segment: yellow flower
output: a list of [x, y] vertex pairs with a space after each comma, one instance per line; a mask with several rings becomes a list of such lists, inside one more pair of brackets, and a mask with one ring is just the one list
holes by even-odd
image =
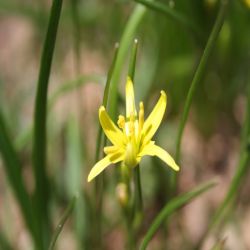
[[153, 110], [144, 123], [144, 107], [141, 101], [139, 105], [139, 112], [138, 116], [135, 105], [133, 84], [129, 76], [126, 83], [126, 119], [124, 116], [120, 115], [117, 122], [118, 128], [113, 122], [106, 111], [104, 106], [101, 106], [99, 110], [99, 119], [104, 132], [113, 145], [105, 147], [104, 151], [106, 155], [103, 159], [96, 163], [88, 175], [88, 181], [90, 181], [102, 172], [108, 166], [113, 163], [124, 162], [125, 165], [131, 168], [137, 166], [142, 157], [146, 155], [157, 156], [173, 169], [177, 171], [179, 170], [179, 166], [175, 162], [173, 158], [163, 149], [155, 144], [155, 142], [151, 140], [159, 126], [163, 118], [167, 103], [167, 97], [165, 92], [161, 90], [161, 95]]

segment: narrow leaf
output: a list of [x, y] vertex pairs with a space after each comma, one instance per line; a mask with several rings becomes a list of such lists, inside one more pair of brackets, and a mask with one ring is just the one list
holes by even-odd
[[77, 197], [75, 195], [65, 211], [58, 224], [53, 235], [48, 249], [51, 250], [53, 250], [55, 246], [57, 240], [62, 230], [64, 225], [69, 217], [74, 208]]
[[39, 238], [36, 233], [33, 212], [31, 205], [31, 201], [26, 188], [23, 180], [21, 171], [22, 167], [17, 154], [12, 144], [12, 140], [10, 138], [2, 112], [0, 111], [0, 151], [2, 155], [3, 161], [3, 166], [10, 185], [12, 188], [19, 205], [28, 229], [33, 237], [35, 243], [39, 245]]
[[58, 26], [62, 5], [62, 0], [54, 0], [52, 5], [47, 32], [45, 40], [41, 59], [39, 76], [36, 97], [35, 103], [34, 122], [33, 152], [33, 165], [35, 180], [35, 197], [37, 217], [40, 225], [44, 230], [40, 233], [42, 234], [49, 235], [48, 201], [49, 197], [49, 184], [48, 177], [46, 173], [46, 133], [47, 103], [47, 99], [48, 85], [54, 49], [55, 45], [56, 37]]
[[161, 13], [181, 24], [181, 25], [190, 30], [201, 40], [201, 39], [203, 36], [203, 35], [199, 27], [187, 17], [183, 15], [167, 5], [160, 2], [154, 2], [146, 0], [134, 0], [137, 2], [159, 13]]
[[[227, 0], [223, 0], [222, 2], [221, 0], [221, 6], [220, 8], [216, 19], [214, 25], [210, 34], [202, 56], [199, 64], [195, 73], [185, 101], [184, 110], [182, 114], [180, 123], [178, 131], [176, 147], [176, 160], [178, 164], [180, 161], [180, 152], [182, 137], [189, 113], [193, 98], [195, 92], [204, 75], [208, 62], [210, 56], [214, 48], [222, 26], [223, 25], [227, 10], [228, 5], [228, 1]], [[177, 177], [176, 172], [172, 174], [171, 184], [173, 191], [174, 192], [176, 188]]]
[[147, 247], [150, 241], [153, 237], [156, 232], [159, 228], [160, 226], [169, 216], [180, 208], [192, 201], [195, 198], [211, 188], [215, 186], [216, 183], [214, 181], [210, 181], [207, 183], [203, 184], [191, 191], [183, 194], [173, 199], [165, 205], [165, 206], [160, 212], [154, 220], [143, 239], [141, 244], [140, 246], [140, 250], [145, 250]]

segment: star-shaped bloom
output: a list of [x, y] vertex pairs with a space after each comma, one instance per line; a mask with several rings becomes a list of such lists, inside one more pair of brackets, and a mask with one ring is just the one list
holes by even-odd
[[167, 97], [165, 92], [161, 90], [161, 95], [157, 103], [148, 118], [144, 121], [144, 107], [141, 101], [139, 105], [139, 113], [138, 115], [135, 106], [134, 91], [133, 84], [129, 76], [126, 83], [126, 119], [124, 116], [120, 115], [117, 122], [118, 126], [113, 122], [106, 111], [104, 106], [101, 106], [99, 110], [99, 119], [105, 134], [113, 145], [111, 146], [104, 147], [105, 157], [95, 164], [88, 175], [88, 181], [92, 180], [111, 164], [114, 163], [122, 162], [128, 167], [132, 168], [137, 166], [143, 156], [147, 155], [160, 157], [159, 158], [176, 171], [178, 171], [179, 167], [169, 153], [155, 144], [155, 142], [151, 140], [158, 128], [163, 118], [166, 109], [167, 101]]

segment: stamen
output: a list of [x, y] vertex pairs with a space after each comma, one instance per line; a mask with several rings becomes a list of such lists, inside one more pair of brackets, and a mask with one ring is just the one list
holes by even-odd
[[104, 147], [104, 153], [107, 154], [111, 154], [115, 152], [116, 151], [118, 151], [118, 148], [115, 146], [106, 146], [108, 147]]
[[143, 102], [140, 102], [139, 107], [139, 134], [141, 132], [143, 127], [144, 121], [144, 107]]
[[124, 129], [125, 127], [125, 117], [121, 115], [119, 115], [117, 125], [118, 123], [119, 128]]

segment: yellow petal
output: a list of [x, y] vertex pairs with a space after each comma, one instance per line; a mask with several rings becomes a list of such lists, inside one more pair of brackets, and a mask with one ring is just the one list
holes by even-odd
[[108, 156], [107, 156], [95, 164], [93, 168], [91, 170], [88, 176], [88, 182], [89, 182], [102, 172], [106, 167], [111, 164], [111, 162]]
[[120, 129], [116, 126], [110, 118], [105, 109], [104, 106], [101, 106], [99, 110], [99, 119], [104, 132], [110, 141], [115, 145], [119, 147], [123, 147], [126, 141], [126, 139], [124, 135]]
[[168, 165], [176, 171], [179, 171], [179, 167], [175, 162], [173, 158], [171, 157], [169, 153], [160, 147], [152, 143], [146, 146], [145, 147], [140, 154], [142, 156], [148, 155], [152, 156], [156, 156], [158, 157]]
[[142, 134], [144, 134], [143, 141], [143, 145], [147, 144], [147, 142], [149, 142], [157, 130], [162, 120], [166, 109], [167, 101], [167, 97], [165, 92], [163, 91], [161, 91], [161, 95], [158, 101], [153, 110], [146, 120], [143, 127]]
[[126, 116], [127, 118], [131, 116], [131, 114], [134, 116], [136, 116], [135, 102], [134, 93], [134, 89], [133, 84], [130, 78], [128, 77], [127, 76], [126, 89]]

